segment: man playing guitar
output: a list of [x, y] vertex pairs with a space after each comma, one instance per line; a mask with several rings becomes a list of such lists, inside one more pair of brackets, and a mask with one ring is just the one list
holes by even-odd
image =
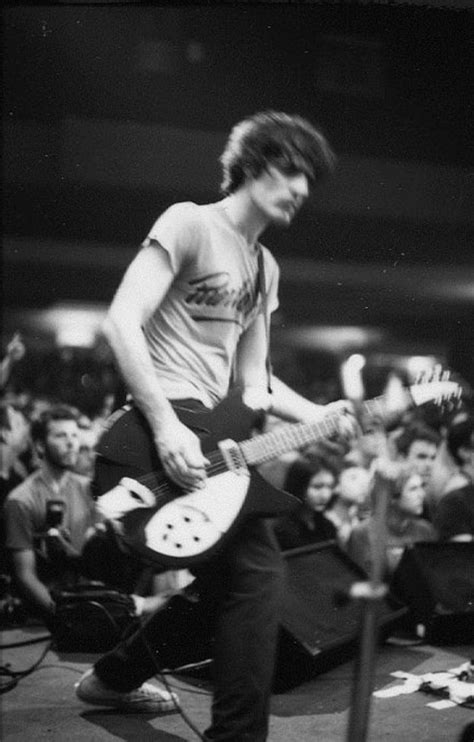
[[[211, 204], [175, 203], [158, 218], [125, 274], [113, 300], [104, 327], [135, 408], [145, 421], [164, 476], [183, 493], [205, 490], [210, 462], [201, 444], [200, 431], [182, 422], [179, 411], [198, 412], [214, 409], [236, 387], [248, 405], [268, 411], [284, 420], [307, 423], [322, 420], [329, 412], [350, 406], [343, 401], [322, 407], [307, 400], [269, 373], [267, 361], [269, 314], [276, 309], [279, 272], [276, 261], [258, 239], [269, 225], [289, 226], [310, 193], [313, 184], [332, 172], [336, 160], [325, 138], [305, 118], [269, 111], [252, 116], [233, 127], [221, 158], [224, 198]], [[166, 694], [146, 681], [161, 667], [173, 668], [186, 661], [190, 647], [202, 646], [212, 636], [214, 687], [211, 724], [202, 739], [258, 742], [267, 739], [270, 697], [278, 631], [283, 569], [269, 519], [257, 514], [246, 519], [211, 557], [193, 568], [196, 577], [189, 595], [175, 595], [164, 609], [153, 615], [136, 634], [99, 659], [75, 687], [79, 698], [90, 703], [140, 711], [170, 710]], [[96, 463], [99, 495], [107, 489], [107, 445]]]

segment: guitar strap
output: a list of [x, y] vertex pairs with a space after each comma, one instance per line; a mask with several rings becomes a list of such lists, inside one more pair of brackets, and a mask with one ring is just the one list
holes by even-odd
[[270, 317], [268, 309], [268, 302], [265, 276], [263, 251], [261, 247], [259, 247], [258, 258], [258, 281], [260, 293], [261, 293], [266, 335], [267, 349], [266, 361], [267, 383], [267, 389], [268, 393], [272, 394], [272, 383], [271, 385], [272, 368], [270, 350]]

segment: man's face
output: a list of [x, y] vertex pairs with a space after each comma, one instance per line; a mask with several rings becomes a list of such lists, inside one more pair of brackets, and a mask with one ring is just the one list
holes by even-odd
[[76, 465], [79, 449], [80, 441], [78, 424], [73, 420], [54, 420], [49, 423], [46, 439], [43, 446], [40, 447], [47, 462], [59, 469], [71, 469]]
[[437, 448], [436, 444], [423, 440], [414, 440], [410, 447], [406, 459], [408, 465], [412, 471], [420, 475], [425, 483], [430, 478], [437, 452]]
[[265, 215], [269, 222], [283, 226], [289, 226], [294, 217], [308, 197], [310, 188], [308, 178], [303, 172], [284, 173], [274, 166], [270, 166], [262, 172], [258, 178], [249, 181], [249, 190], [253, 204]]

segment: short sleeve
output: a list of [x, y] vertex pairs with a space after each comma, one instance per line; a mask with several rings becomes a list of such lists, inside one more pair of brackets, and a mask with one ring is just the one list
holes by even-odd
[[14, 499], [7, 498], [4, 507], [3, 515], [5, 524], [5, 533], [6, 537], [5, 544], [6, 548], [19, 550], [24, 549], [32, 549], [34, 545], [33, 540], [33, 527], [30, 515], [28, 509], [21, 503]]
[[154, 224], [142, 244], [143, 248], [153, 244], [161, 246], [168, 254], [173, 272], [176, 274], [186, 261], [196, 243], [196, 239], [201, 229], [197, 206], [191, 202], [182, 202], [171, 206], [163, 212]]
[[262, 246], [264, 261], [264, 266], [266, 282], [268, 311], [271, 313], [277, 309], [279, 305], [279, 301], [278, 296], [280, 272], [278, 264], [269, 250]]

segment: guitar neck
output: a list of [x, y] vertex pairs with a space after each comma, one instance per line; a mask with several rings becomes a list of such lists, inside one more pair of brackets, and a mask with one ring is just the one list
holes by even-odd
[[[240, 450], [247, 464], [252, 465], [260, 465], [288, 452], [325, 438], [329, 438], [338, 432], [340, 418], [345, 413], [341, 412], [328, 415], [318, 422], [310, 423], [289, 423], [280, 427], [273, 431], [265, 433], [239, 443]], [[361, 403], [363, 413], [383, 419], [387, 414], [385, 398], [381, 396]], [[408, 402], [413, 403], [412, 397], [406, 392]]]

